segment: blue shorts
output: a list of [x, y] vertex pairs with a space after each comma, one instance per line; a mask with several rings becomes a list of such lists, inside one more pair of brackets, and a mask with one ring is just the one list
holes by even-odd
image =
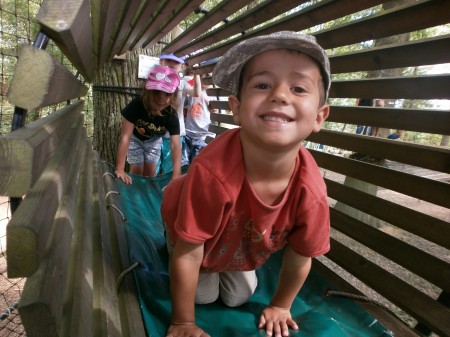
[[141, 165], [145, 163], [157, 164], [160, 158], [161, 152], [162, 137], [154, 139], [143, 141], [132, 135], [128, 149], [127, 160], [130, 165]]

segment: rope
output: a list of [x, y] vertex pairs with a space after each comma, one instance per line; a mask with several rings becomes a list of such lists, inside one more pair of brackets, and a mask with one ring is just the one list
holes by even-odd
[[6, 309], [0, 316], [0, 321], [2, 321], [9, 317], [16, 308], [17, 310], [18, 304], [20, 302], [15, 302], [15, 303]]
[[117, 293], [119, 292], [122, 281], [126, 274], [127, 274], [139, 266], [140, 266], [140, 263], [138, 262], [136, 262], [122, 272], [119, 276], [117, 280], [117, 285], [116, 287]]

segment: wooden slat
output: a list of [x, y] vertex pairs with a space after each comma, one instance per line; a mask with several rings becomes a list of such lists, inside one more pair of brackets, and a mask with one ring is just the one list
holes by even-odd
[[330, 64], [333, 74], [349, 72], [378, 70], [392, 68], [411, 67], [446, 63], [450, 62], [450, 35], [445, 35], [437, 37], [416, 41], [374, 48], [366, 49], [361, 51], [330, 56]]
[[87, 87], [82, 84], [76, 77], [46, 51], [37, 49], [29, 45], [23, 45], [20, 52], [19, 57], [8, 94], [8, 98], [11, 103], [26, 110], [32, 110], [41, 107], [50, 105], [75, 98], [85, 96], [87, 92]]
[[442, 172], [450, 173], [450, 151], [444, 147], [440, 147], [430, 146], [406, 142], [402, 142], [379, 138], [322, 129], [319, 133], [312, 134], [306, 139], [316, 143], [323, 144], [373, 156], [373, 157], [387, 159]]
[[94, 310], [95, 314], [94, 321], [94, 336], [122, 337], [123, 335], [121, 320], [119, 309], [119, 301], [115, 283], [118, 275], [116, 272], [116, 265], [119, 261], [114, 259], [113, 252], [112, 243], [114, 232], [111, 231], [106, 208], [104, 182], [102, 177], [103, 171], [100, 159], [97, 157], [94, 161], [94, 192], [93, 196], [94, 206], [94, 233], [93, 237], [94, 245]]
[[[327, 121], [353, 124], [358, 125], [371, 125], [386, 128], [400, 129], [405, 130], [446, 135], [450, 134], [450, 114], [448, 110], [414, 109], [386, 108], [358, 107], [340, 106], [330, 106], [330, 114]], [[215, 102], [211, 104], [217, 105]]]
[[228, 101], [212, 101], [214, 100], [210, 101], [210, 106], [214, 109], [230, 110], [229, 104]]
[[376, 185], [380, 186], [426, 201], [448, 208], [450, 207], [450, 198], [447, 197], [450, 195], [450, 184], [448, 184], [409, 174], [388, 169], [383, 167], [337, 156], [310, 149], [310, 151], [320, 167], [349, 176]]
[[208, 95], [208, 96], [213, 97], [227, 97], [231, 95], [231, 92], [227, 90], [220, 88], [210, 88], [206, 90]]
[[[136, 44], [135, 46], [139, 48], [145, 48], [151, 45], [159, 42], [159, 40], [167, 34], [174, 28], [178, 25], [181, 20], [182, 20], [191, 13], [199, 6], [205, 1], [202, 0], [190, 0], [192, 1], [185, 2], [183, 6], [178, 6], [174, 9], [160, 12], [154, 20], [150, 26], [149, 26], [144, 34]], [[169, 1], [169, 3], [173, 4], [173, 1]], [[166, 20], [159, 20], [159, 18], [164, 19]]]
[[[130, 272], [123, 278], [118, 292], [123, 336], [128, 337], [140, 336], [144, 337], [146, 336], [138, 299], [138, 294], [133, 272]], [[109, 211], [108, 216], [110, 223], [114, 241], [117, 272], [119, 273], [131, 266], [128, 245], [122, 215], [115, 211], [110, 205], [114, 205], [121, 209], [120, 196], [115, 193], [110, 193], [105, 202]], [[117, 181], [112, 175], [106, 173], [111, 172], [110, 168], [106, 163], [102, 163], [102, 168], [104, 185], [107, 192], [113, 192], [118, 191]]]
[[2, 173], [0, 176], [0, 195], [5, 195], [13, 197], [23, 197], [40, 176], [49, 161], [66, 135], [71, 126], [81, 114], [84, 102], [78, 101], [59, 110], [49, 115], [11, 133], [0, 137], [0, 170]]
[[450, 91], [446, 89], [450, 86], [450, 75], [446, 74], [439, 75], [406, 77], [397, 77], [370, 79], [350, 80], [341, 80], [333, 81], [331, 87], [329, 97], [334, 98], [363, 97], [368, 97], [375, 96], [379, 98], [406, 99], [450, 99]]
[[[404, 242], [360, 221], [333, 208], [330, 208], [330, 214], [332, 227], [392, 261], [432, 283], [438, 287], [446, 291], [450, 291], [450, 276], [447, 272], [450, 268], [450, 264], [443, 261], [430, 254]], [[450, 223], [446, 231], [440, 234], [450, 236]]]
[[[202, 48], [202, 47], [216, 43], [224, 39], [243, 32], [259, 24], [262, 24], [276, 16], [287, 12], [307, 1], [305, 0], [279, 0], [275, 2], [270, 1], [262, 3], [255, 7], [248, 10], [243, 14], [226, 24], [219, 27], [210, 32], [202, 35], [198, 38], [182, 47], [177, 50], [177, 53], [188, 54]], [[202, 31], [207, 32], [207, 28]], [[198, 36], [190, 35], [194, 38]]]
[[233, 0], [223, 0], [205, 14], [198, 14], [203, 16], [195, 22], [182, 33], [169, 43], [163, 50], [166, 53], [174, 52], [176, 54], [181, 52], [181, 48], [187, 45], [191, 40], [195, 39], [234, 13], [252, 1], [252, 0], [235, 1]]
[[[365, 310], [374, 317], [384, 326], [391, 331], [393, 331], [396, 336], [409, 337], [419, 337], [419, 335], [403, 322], [397, 318], [384, 308], [381, 308], [375, 304], [370, 302], [358, 301], [357, 303]], [[334, 285], [333, 290], [341, 291], [357, 295], [364, 295], [346, 280], [340, 276], [333, 270], [317, 259], [313, 259], [312, 270], [320, 275]]]
[[340, 183], [325, 178], [327, 188], [328, 196], [336, 200], [384, 221], [404, 230], [449, 249], [450, 249], [450, 235], [445, 235], [450, 229], [449, 223], [439, 219], [415, 210], [361, 191]]
[[[381, 3], [386, 2], [386, 0], [362, 0], [358, 1], [344, 0], [338, 1], [323, 1], [313, 5], [309, 6], [298, 12], [266, 25], [261, 28], [251, 31], [240, 37], [232, 39], [216, 47], [210, 48], [203, 52], [198, 53], [186, 61], [190, 64], [194, 64], [217, 57], [221, 56], [230, 48], [242, 40], [257, 36], [272, 33], [281, 30], [286, 30], [301, 31], [326, 22], [337, 19], [341, 17], [361, 10], [366, 9]], [[226, 31], [220, 35], [214, 34], [215, 43], [230, 37]], [[204, 44], [182, 51], [185, 53], [206, 47]], [[250, 24], [249, 28], [254, 26]]]
[[157, 9], [159, 2], [155, 1], [146, 1], [141, 7], [139, 12], [137, 12], [130, 25], [129, 29], [120, 42], [118, 48], [114, 52], [120, 55], [131, 49], [130, 46], [140, 33], [142, 26], [146, 25], [148, 20]]
[[[67, 133], [65, 138], [49, 162], [43, 173], [24, 198], [7, 227], [7, 251], [8, 277], [27, 277], [33, 274], [37, 269], [46, 247], [52, 228], [53, 220], [60, 204], [64, 197], [64, 190], [67, 184], [74, 184], [77, 177], [76, 173], [80, 162], [78, 158], [85, 149], [84, 145], [87, 139], [83, 125], [83, 119], [81, 115], [78, 120]], [[59, 216], [65, 217], [61, 213]]]
[[362, 281], [376, 291], [437, 333], [446, 336], [450, 334], [450, 325], [448, 325], [448, 317], [450, 317], [450, 309], [424, 294], [412, 286], [395, 276], [387, 272], [383, 269], [365, 258], [361, 256], [334, 239], [331, 242], [332, 249], [326, 256]]
[[320, 32], [315, 35], [319, 43], [323, 48], [328, 49], [360, 42], [378, 39], [404, 33], [408, 33], [414, 31], [445, 24], [450, 22], [450, 18], [447, 13], [450, 11], [450, 2], [443, 0], [423, 0], [394, 8], [375, 15], [348, 23], [341, 26]]
[[37, 15], [37, 21], [41, 24], [43, 32], [55, 41], [58, 46], [72, 63], [89, 82], [93, 81], [94, 73], [94, 64], [92, 38], [92, 26], [90, 14], [90, 0], [47, 0], [42, 2], [41, 6]]
[[123, 1], [117, 0], [99, 0], [95, 1], [91, 1], [91, 8], [93, 27], [94, 54], [96, 59], [99, 70], [107, 58], [107, 51], [111, 40], [110, 39], [114, 31], [114, 27], [118, 20], [121, 4], [123, 5]]
[[211, 121], [222, 123], [232, 124], [236, 124], [235, 123], [233, 119], [233, 115], [229, 114], [224, 114], [216, 113], [212, 112], [211, 114], [210, 112], [210, 117]]
[[[68, 278], [72, 267], [69, 263], [75, 263], [72, 259], [73, 254], [77, 254], [76, 250], [80, 239], [76, 226], [83, 222], [84, 218], [83, 214], [77, 214], [77, 203], [85, 201], [82, 191], [85, 189], [86, 179], [82, 179], [80, 175], [81, 167], [73, 169], [72, 183], [68, 184], [52, 226], [48, 239], [45, 250], [36, 273], [28, 276], [18, 308], [20, 315], [28, 336], [38, 336], [59, 337], [62, 330], [63, 312], [67, 309], [65, 301], [70, 299], [74, 294], [68, 285], [73, 281]], [[81, 149], [85, 152], [87, 146], [83, 145]], [[83, 152], [79, 158], [84, 158]], [[83, 321], [86, 322], [84, 314]], [[21, 244], [26, 245], [26, 241]]]

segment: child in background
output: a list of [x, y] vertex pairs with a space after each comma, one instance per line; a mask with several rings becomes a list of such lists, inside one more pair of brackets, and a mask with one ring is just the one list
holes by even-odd
[[[173, 107], [176, 109], [179, 120], [180, 128], [180, 138], [182, 150], [182, 154], [181, 165], [188, 165], [190, 160], [186, 157], [185, 142], [184, 138], [186, 133], [183, 111], [185, 99], [188, 95], [192, 97], [199, 97], [201, 93], [201, 87], [200, 76], [197, 74], [193, 74], [194, 83], [193, 85], [189, 84], [187, 80], [183, 79], [180, 82], [177, 95], [178, 105]], [[170, 145], [170, 140], [169, 133], [163, 136], [161, 151], [161, 156], [157, 173], [167, 173], [172, 171], [172, 163]], [[170, 54], [161, 54], [160, 59], [160, 65], [172, 68], [179, 73], [182, 69], [183, 65], [185, 64], [184, 57], [177, 57], [172, 53]]]
[[190, 97], [190, 104], [187, 110], [185, 121], [186, 134], [185, 139], [186, 146], [185, 149], [187, 153], [185, 155], [189, 160], [190, 163], [207, 144], [205, 141], [208, 135], [214, 136], [208, 129], [211, 122], [209, 113], [215, 111], [209, 108], [210, 97], [207, 95], [206, 90], [211, 86], [205, 85], [202, 80], [202, 91], [200, 97]]
[[124, 172], [126, 158], [130, 166], [130, 172], [137, 175], [152, 176], [156, 175], [156, 165], [159, 159], [162, 140], [162, 137], [167, 131], [170, 135], [170, 145], [173, 156], [173, 179], [181, 175], [181, 158], [180, 129], [177, 113], [170, 105], [176, 105], [177, 90], [180, 81], [177, 72], [171, 68], [160, 66], [156, 66], [151, 69], [140, 97], [134, 99], [122, 110], [123, 122], [120, 141], [117, 152], [115, 175], [128, 185], [132, 183], [131, 177]]
[[312, 257], [324, 254], [329, 250], [329, 209], [325, 183], [314, 159], [302, 145], [303, 140], [312, 132], [319, 132], [329, 113], [327, 101], [330, 84], [329, 61], [324, 51], [317, 43], [314, 37], [287, 31], [247, 39], [233, 47], [222, 57], [214, 69], [213, 80], [216, 85], [230, 91], [229, 103], [236, 122], [240, 127], [223, 133], [206, 146], [191, 165], [188, 172], [168, 185], [163, 194], [162, 217], [167, 229], [166, 237], [170, 256], [170, 284], [172, 304], [172, 318], [166, 337], [210, 336], [195, 323], [195, 304], [212, 303], [219, 297], [227, 306], [238, 306], [249, 300], [257, 286], [256, 270], [275, 252], [284, 248], [283, 260], [277, 288], [266, 308], [262, 312], [257, 325], [270, 336], [289, 336], [288, 328], [299, 329], [289, 310], [310, 271]]

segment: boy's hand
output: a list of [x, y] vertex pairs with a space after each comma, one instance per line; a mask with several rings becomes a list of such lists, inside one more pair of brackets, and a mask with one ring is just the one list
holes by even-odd
[[121, 180], [126, 184], [131, 184], [132, 182], [132, 181], [131, 177], [122, 170], [115, 170], [115, 172], [116, 178]]
[[264, 309], [260, 318], [258, 328], [261, 329], [265, 328], [267, 336], [281, 337], [285, 337], [289, 336], [288, 328], [290, 327], [295, 330], [298, 330], [298, 326], [294, 320], [293, 320], [289, 309], [272, 306], [268, 306], [268, 307]]
[[210, 337], [209, 335], [200, 328], [193, 323], [189, 323], [185, 324], [171, 324], [166, 335], [166, 337]]

